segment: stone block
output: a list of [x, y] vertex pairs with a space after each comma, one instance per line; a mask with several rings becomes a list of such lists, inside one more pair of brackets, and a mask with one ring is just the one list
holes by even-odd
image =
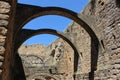
[[0, 35], [6, 35], [7, 31], [8, 30], [4, 27], [0, 27]]
[[[6, 20], [0, 20], [0, 26], [7, 26], [8, 25], [8, 21]], [[1, 11], [1, 10], [0, 9], [0, 11]]]
[[4, 1], [0, 1], [0, 8], [5, 8], [10, 9], [11, 6], [9, 5], [10, 4]]
[[9, 13], [10, 9], [6, 9], [0, 8], [0, 13]]
[[0, 46], [0, 55], [3, 55], [5, 51], [5, 48], [2, 46]]
[[5, 40], [6, 36], [4, 36], [0, 35], [0, 46], [4, 46], [5, 42]]
[[9, 3], [2, 1], [0, 1], [0, 13], [8, 13], [10, 11], [10, 7]]
[[10, 17], [8, 15], [4, 14], [0, 14], [0, 19], [8, 19]]

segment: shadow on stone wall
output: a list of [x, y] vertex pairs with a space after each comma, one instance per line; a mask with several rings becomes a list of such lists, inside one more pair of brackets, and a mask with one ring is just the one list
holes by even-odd
[[[95, 7], [95, 0], [91, 0], [91, 12], [95, 12], [94, 11]], [[92, 14], [93, 14], [94, 13], [92, 13]]]
[[116, 0], [116, 4], [118, 8], [119, 7], [120, 9], [120, 0]]
[[[79, 59], [79, 55], [78, 55], [77, 51], [74, 51], [74, 72], [77, 72], [78, 64]], [[77, 54], [76, 55], [76, 53], [77, 53]]]
[[95, 0], [91, 0], [91, 9], [94, 9], [95, 5]]
[[91, 72], [89, 74], [89, 80], [94, 80], [94, 71], [98, 70], [97, 69], [98, 56], [99, 50], [99, 42], [97, 38], [96, 37], [96, 41], [95, 43], [93, 39], [91, 39]]
[[15, 75], [14, 80], [26, 80], [25, 73], [23, 68], [22, 61], [18, 53], [17, 53], [15, 57], [15, 67], [14, 71]]

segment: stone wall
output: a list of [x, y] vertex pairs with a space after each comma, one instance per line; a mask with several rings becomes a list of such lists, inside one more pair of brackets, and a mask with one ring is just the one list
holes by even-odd
[[33, 44], [29, 45], [23, 45], [19, 48], [18, 53], [19, 51], [21, 56], [22, 54], [25, 55], [23, 54], [30, 55], [28, 54], [33, 55], [42, 55], [40, 56], [49, 55], [44, 53], [44, 52], [47, 48], [47, 46], [40, 44]]
[[[74, 55], [74, 51], [73, 50], [70, 46], [70, 45], [60, 38], [59, 38], [52, 43], [52, 44], [47, 47], [41, 45], [35, 44], [37, 45], [22, 45], [19, 49], [18, 51], [20, 56], [21, 56], [22, 61], [24, 66], [25, 73], [27, 80], [30, 80], [28, 79], [33, 77], [31, 77], [32, 75], [34, 77], [33, 73], [39, 74], [43, 73], [50, 74], [56, 76], [61, 79], [67, 78], [65, 77], [67, 76], [71, 77], [71, 80], [73, 80], [74, 68], [74, 59], [73, 61], [74, 56], [72, 55]], [[36, 78], [39, 77], [38, 75]]]
[[[97, 70], [94, 72], [90, 72], [83, 74], [80, 75], [80, 74], [76, 76], [76, 80], [81, 80], [92, 79], [98, 80], [96, 79], [105, 80], [119, 80], [120, 78], [120, 53], [120, 34], [120, 7], [119, 0], [97, 0], [88, 4], [88, 5], [84, 10], [82, 13], [83, 16], [91, 16], [94, 21], [93, 22], [95, 23], [91, 23], [91, 22], [89, 18], [90, 17], [86, 18], [84, 17], [87, 23], [92, 26], [95, 30], [99, 39], [100, 45], [100, 49], [98, 57], [98, 61]], [[81, 18], [81, 15], [80, 16]]]
[[0, 1], [0, 77], [3, 70], [4, 54], [5, 56], [4, 52], [5, 54], [5, 48], [6, 36], [8, 29], [7, 31], [8, 22], [9, 24], [8, 18], [9, 20], [9, 15], [10, 7], [11, 7], [9, 3], [4, 1]]
[[56, 74], [61, 74], [63, 80], [65, 79], [63, 78], [69, 77], [70, 79], [68, 80], [73, 80], [74, 68], [74, 51], [73, 50], [68, 43], [60, 38], [59, 38], [56, 40], [50, 45], [49, 46], [48, 48], [51, 50], [55, 50], [54, 59], [53, 58], [56, 68], [57, 68], [57, 72], [59, 72]]
[[89, 72], [91, 68], [91, 64], [90, 66], [91, 61], [90, 57], [91, 51], [91, 39], [88, 33], [78, 24], [74, 22], [73, 21], [65, 31], [66, 32], [69, 34], [70, 33], [74, 33], [74, 36], [71, 36], [72, 39], [74, 44], [75, 44], [78, 49], [80, 58], [79, 59], [78, 69], [77, 73], [82, 73]]

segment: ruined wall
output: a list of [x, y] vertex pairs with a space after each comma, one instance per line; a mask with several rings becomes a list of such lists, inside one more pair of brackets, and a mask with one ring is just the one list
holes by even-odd
[[[73, 80], [74, 68], [74, 52], [73, 50], [68, 43], [63, 40], [64, 39], [59, 38], [56, 40], [50, 45], [46, 47], [41, 45], [35, 44], [37, 45], [22, 45], [19, 49], [18, 51], [20, 56], [21, 56], [22, 61], [24, 66], [25, 73], [27, 80], [29, 80], [33, 77], [32, 76], [34, 77], [34, 75], [32, 74], [36, 73], [36, 75], [43, 73], [46, 74], [44, 73], [50, 74], [56, 76], [61, 79], [66, 79], [64, 78], [68, 77], [72, 80]], [[36, 78], [39, 77], [41, 76], [36, 76]]]
[[69, 34], [72, 33], [74, 33], [74, 36], [71, 36], [72, 39], [74, 44], [75, 44], [78, 49], [80, 58], [79, 57], [79, 62], [78, 67], [77, 74], [82, 73], [89, 72], [90, 70], [91, 63], [90, 65], [91, 61], [90, 62], [91, 58], [90, 60], [91, 48], [91, 39], [88, 33], [78, 24], [74, 22], [73, 21], [65, 31], [66, 32]]
[[[76, 80], [81, 80], [92, 79], [109, 80], [107, 79], [115, 80], [119, 80], [120, 78], [120, 53], [119, 55], [120, 51], [120, 19], [120, 1], [118, 0], [97, 0], [88, 4], [88, 5], [84, 10], [82, 13], [83, 16], [91, 16], [87, 18], [84, 17], [84, 18], [89, 25], [91, 25], [91, 26], [96, 32], [100, 42], [100, 51], [98, 57], [98, 61], [97, 70], [95, 72], [91, 73], [80, 74], [76, 76]], [[92, 19], [94, 23], [91, 23]], [[80, 16], [81, 18], [81, 15]]]
[[49, 46], [48, 48], [51, 50], [55, 50], [54, 60], [55, 64], [55, 65], [57, 69], [58, 74], [61, 74], [62, 78], [63, 79], [67, 77], [71, 78], [68, 80], [73, 80], [74, 68], [74, 51], [73, 50], [67, 42], [60, 38], [59, 38], [56, 40], [50, 45]]
[[31, 45], [33, 44], [29, 45], [24, 45], [23, 43], [22, 47], [21, 45], [18, 51], [18, 53], [19, 51], [21, 56], [22, 54], [25, 55], [23, 54], [29, 55], [27, 54], [36, 55], [42, 55], [40, 56], [49, 55], [44, 53], [44, 52], [47, 48], [47, 46], [40, 44], [35, 44]]
[[[80, 57], [79, 62], [78, 69], [76, 73], [75, 74], [75, 79], [78, 80], [101, 80], [119, 80], [120, 76], [120, 35], [120, 1], [118, 0], [92, 0], [85, 8], [82, 13], [79, 14], [79, 17], [83, 19], [95, 32], [98, 38], [100, 43], [99, 46], [99, 50], [98, 55], [94, 55], [93, 52], [96, 50], [91, 51], [91, 47], [93, 47], [91, 41], [91, 39], [88, 33], [80, 26], [77, 23], [73, 22], [70, 25], [65, 31], [65, 33], [68, 33], [70, 37], [74, 44], [76, 44], [77, 48], [78, 48]], [[58, 72], [68, 74], [73, 74], [73, 56], [72, 54], [74, 53], [67, 43], [60, 39], [57, 39], [56, 41], [51, 44], [48, 48], [47, 52], [44, 53], [51, 54], [52, 50], [57, 50], [56, 46], [57, 44], [57, 47], [60, 42], [64, 47], [64, 54], [61, 60], [60, 59], [60, 63], [57, 68], [58, 68]], [[91, 56], [98, 57], [97, 64], [97, 70], [91, 72], [91, 57], [93, 57]], [[55, 61], [53, 60], [57, 59], [53, 56], [56, 56], [52, 54], [53, 58], [51, 60]], [[70, 36], [72, 32], [73, 35], [74, 33], [74, 36]], [[68, 66], [72, 66], [68, 68], [70, 69], [68, 70], [67, 71]], [[55, 53], [59, 53], [59, 50], [58, 52]], [[51, 62], [50, 60], [49, 65]], [[62, 78], [64, 77], [63, 75]], [[49, 54], [48, 56], [50, 56]], [[69, 78], [68, 80], [70, 80]]]
[[50, 68], [48, 67], [44, 67], [44, 60], [47, 55], [50, 55], [45, 52], [47, 50], [47, 46], [41, 45], [41, 44], [27, 45], [23, 44], [23, 46], [22, 44], [18, 50], [18, 52], [21, 58], [23, 64], [24, 72], [25, 70], [26, 79], [29, 80], [28, 78], [34, 74], [35, 73], [49, 73], [48, 69]]

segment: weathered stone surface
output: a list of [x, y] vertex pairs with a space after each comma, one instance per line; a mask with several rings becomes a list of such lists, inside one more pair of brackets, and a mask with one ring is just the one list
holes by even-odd
[[3, 64], [3, 62], [0, 62], [0, 68]]
[[10, 11], [10, 7], [9, 3], [2, 1], [0, 1], [0, 13], [8, 13]]
[[8, 30], [4, 27], [0, 27], [0, 35], [6, 35], [7, 31]]
[[8, 15], [4, 14], [0, 14], [0, 19], [8, 19], [10, 17]]
[[26, 54], [33, 55], [42, 55], [40, 56], [45, 55], [49, 55], [44, 53], [43, 55], [43, 53], [47, 48], [47, 46], [40, 44], [35, 44], [33, 45], [22, 45], [19, 49], [18, 51], [20, 52], [20, 55], [24, 54], [28, 55]]
[[[0, 68], [0, 73], [1, 75], [2, 71]], [[1, 79], [1, 78], [0, 77], [0, 79]]]
[[10, 9], [6, 9], [0, 8], [0, 13], [9, 13]]
[[8, 3], [4, 1], [0, 1], [0, 8], [10, 8], [10, 7], [9, 3]]
[[7, 26], [8, 25], [8, 21], [6, 20], [0, 20], [0, 26]]
[[0, 46], [4, 46], [5, 42], [6, 36], [4, 36], [0, 35]]
[[5, 48], [2, 46], [0, 46], [0, 55], [3, 55], [5, 51]]

